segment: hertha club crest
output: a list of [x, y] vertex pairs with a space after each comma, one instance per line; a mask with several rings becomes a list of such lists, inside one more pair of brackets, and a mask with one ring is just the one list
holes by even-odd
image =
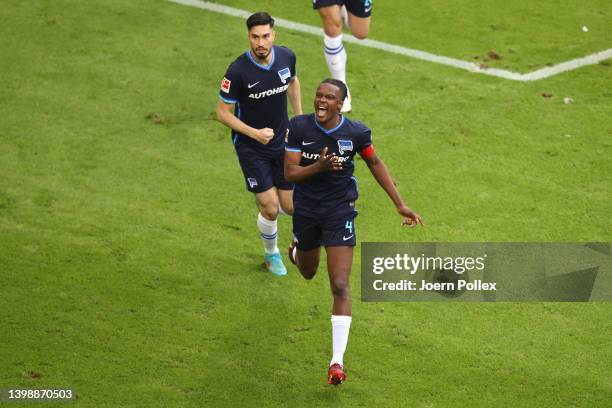
[[346, 151], [353, 151], [353, 144], [351, 140], [338, 140], [339, 152], [340, 156], [341, 155]]
[[284, 84], [287, 82], [286, 80], [291, 77], [291, 73], [289, 69], [290, 68], [284, 68], [280, 70], [279, 69], [278, 74], [283, 84]]

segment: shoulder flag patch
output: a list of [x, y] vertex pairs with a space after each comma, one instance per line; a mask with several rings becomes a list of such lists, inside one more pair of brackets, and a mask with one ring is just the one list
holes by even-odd
[[229, 93], [231, 84], [231, 81], [224, 77], [221, 83], [221, 90], [226, 93]]

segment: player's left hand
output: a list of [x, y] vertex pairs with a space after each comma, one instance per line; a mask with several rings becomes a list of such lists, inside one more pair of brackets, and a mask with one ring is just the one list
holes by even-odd
[[402, 225], [407, 225], [413, 228], [420, 224], [425, 227], [425, 225], [421, 217], [417, 213], [413, 212], [409, 207], [404, 206], [398, 209], [398, 213], [403, 217]]

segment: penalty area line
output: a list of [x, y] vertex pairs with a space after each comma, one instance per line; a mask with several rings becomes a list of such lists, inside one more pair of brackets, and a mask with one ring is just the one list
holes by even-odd
[[[448, 66], [476, 73], [522, 82], [535, 81], [546, 78], [565, 72], [577, 69], [584, 66], [596, 64], [604, 60], [612, 58], [612, 49], [606, 50], [524, 74], [493, 68], [483, 68], [479, 65], [474, 63], [438, 55], [423, 51], [370, 39], [360, 40], [350, 35], [345, 34], [344, 41], [346, 42], [426, 61]], [[171, 2], [244, 19], [248, 18], [252, 12], [202, 0], [167, 0]], [[320, 28], [275, 17], [275, 25], [281, 27], [322, 37], [324, 31]]]

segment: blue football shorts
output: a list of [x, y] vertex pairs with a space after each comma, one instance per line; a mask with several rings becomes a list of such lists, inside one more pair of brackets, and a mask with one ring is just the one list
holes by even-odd
[[356, 233], [354, 220], [357, 215], [357, 210], [353, 212], [338, 216], [312, 217], [296, 214], [293, 215], [293, 232], [294, 236], [297, 240], [297, 249], [304, 251], [308, 251], [323, 246], [356, 246]]
[[238, 158], [244, 177], [247, 189], [253, 193], [259, 193], [267, 191], [273, 186], [283, 190], [293, 190], [293, 184], [286, 181], [284, 175], [284, 157], [285, 151], [283, 146], [279, 149], [267, 151], [261, 151], [261, 149], [254, 149], [248, 145], [244, 144], [240, 144], [236, 146]]
[[333, 5], [340, 5], [344, 4], [349, 12], [354, 15], [358, 17], [365, 18], [371, 16], [372, 6], [372, 0], [313, 0], [313, 8], [316, 9]]

